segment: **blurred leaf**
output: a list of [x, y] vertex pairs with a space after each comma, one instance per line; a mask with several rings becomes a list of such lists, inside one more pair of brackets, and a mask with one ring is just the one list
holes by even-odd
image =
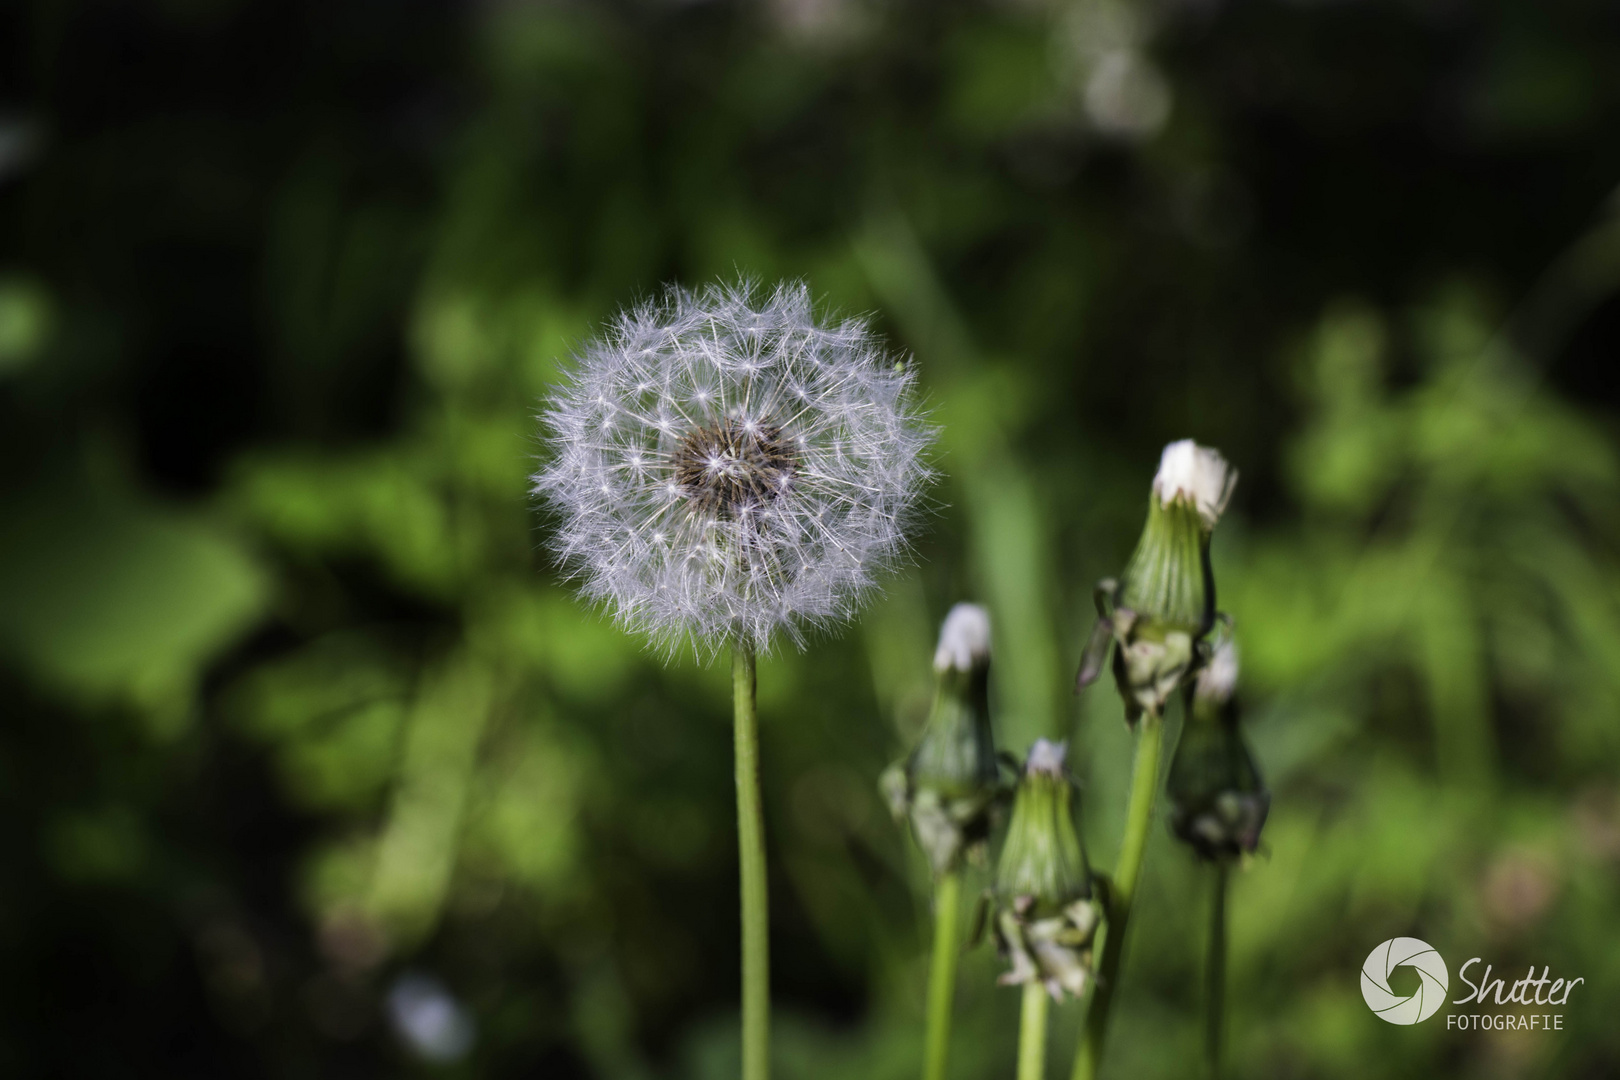
[[411, 945], [431, 930], [437, 920], [454, 870], [474, 771], [475, 757], [490, 714], [492, 674], [474, 659], [458, 655], [427, 672], [411, 711], [389, 811], [377, 844], [375, 860], [364, 904], [395, 940]]
[[27, 367], [40, 353], [51, 337], [54, 321], [54, 310], [48, 293], [37, 283], [17, 277], [0, 277], [0, 377]]
[[97, 810], [62, 813], [49, 823], [45, 838], [48, 854], [57, 872], [68, 880], [90, 882], [124, 881], [133, 878], [143, 868], [150, 846], [142, 824], [128, 806], [114, 805]]
[[946, 115], [967, 132], [981, 137], [1001, 135], [1038, 121], [1058, 119], [1062, 115], [1058, 95], [1061, 87], [1052, 58], [1053, 44], [1040, 24], [1018, 25], [999, 21], [990, 25], [964, 26], [947, 54], [955, 70]]
[[239, 472], [234, 498], [242, 513], [275, 539], [307, 555], [373, 555], [402, 581], [430, 593], [448, 590], [456, 578], [462, 538], [455, 533], [438, 481], [445, 463], [426, 454], [376, 454], [330, 459], [305, 455], [267, 458], [244, 463]]
[[167, 728], [184, 718], [199, 670], [256, 621], [265, 606], [268, 582], [255, 559], [234, 538], [205, 519], [124, 498], [100, 498], [66, 491], [15, 506], [0, 524], [0, 642], [58, 692], [90, 703], [121, 699], [156, 710]]
[[376, 642], [360, 634], [340, 634], [315, 642], [290, 658], [258, 668], [235, 691], [233, 704], [246, 728], [273, 747], [284, 787], [292, 802], [313, 809], [366, 809], [372, 807], [392, 773], [409, 690], [402, 664]]
[[[593, 781], [595, 771], [582, 753], [559, 737], [557, 732], [526, 723], [500, 742], [488, 765], [482, 769], [468, 809], [468, 855], [487, 860], [504, 875], [544, 895], [562, 892], [577, 866], [582, 840], [579, 813], [584, 791]], [[681, 861], [686, 854], [678, 850], [671, 857]]]

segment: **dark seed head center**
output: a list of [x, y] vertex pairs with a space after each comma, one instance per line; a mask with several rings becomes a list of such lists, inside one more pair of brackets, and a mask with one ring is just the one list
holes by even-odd
[[673, 454], [674, 478], [687, 498], [707, 512], [729, 517], [780, 498], [788, 489], [797, 462], [792, 446], [777, 426], [728, 416], [687, 433]]

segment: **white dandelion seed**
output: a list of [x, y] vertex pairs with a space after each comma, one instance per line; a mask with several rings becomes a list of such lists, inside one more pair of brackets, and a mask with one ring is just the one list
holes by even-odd
[[1237, 645], [1227, 636], [1217, 643], [1210, 659], [1196, 677], [1195, 692], [1199, 697], [1223, 704], [1232, 698], [1235, 692], [1239, 675], [1239, 659]]
[[965, 673], [988, 660], [990, 649], [990, 626], [988, 610], [978, 604], [959, 603], [952, 607], [943, 623], [934, 660], [935, 671], [957, 670]]
[[919, 494], [931, 475], [923, 456], [933, 437], [913, 401], [913, 372], [893, 361], [863, 321], [817, 324], [806, 285], [785, 283], [764, 297], [748, 282], [691, 292], [678, 287], [621, 314], [605, 336], [587, 345], [545, 416], [551, 458], [534, 478], [534, 489], [561, 512], [555, 547], [591, 599], [606, 602], [620, 622], [671, 650], [685, 640], [707, 649], [734, 640], [764, 651], [779, 632], [801, 642], [804, 629], [849, 616], [902, 551]]
[[1237, 481], [1237, 470], [1232, 468], [1218, 450], [1199, 445], [1189, 438], [1165, 445], [1152, 487], [1162, 504], [1167, 506], [1178, 497], [1188, 499], [1195, 505], [1207, 529], [1213, 529], [1225, 509]]

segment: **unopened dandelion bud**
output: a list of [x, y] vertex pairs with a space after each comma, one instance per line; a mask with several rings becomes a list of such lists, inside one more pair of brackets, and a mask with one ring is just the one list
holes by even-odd
[[1213, 624], [1215, 597], [1214, 580], [1208, 564], [1208, 545], [1211, 534], [1238, 478], [1218, 451], [1184, 440], [1166, 446], [1153, 482], [1147, 522], [1121, 582], [1119, 604], [1161, 634], [1182, 633], [1193, 639], [1207, 633]]
[[1030, 750], [1015, 792], [1011, 821], [996, 872], [996, 892], [1006, 901], [1029, 896], [1043, 915], [1060, 909], [1070, 901], [1090, 895], [1090, 878], [1085, 856], [1074, 822], [1074, 790], [1065, 770], [1066, 745], [1039, 738]]
[[1092, 943], [1103, 913], [1076, 825], [1076, 792], [1064, 766], [1066, 745], [1041, 739], [1032, 746], [1016, 789], [1011, 819], [995, 875], [995, 931], [999, 947], [1011, 965], [999, 981], [1005, 985], [1039, 982], [1059, 1001], [1065, 994], [1082, 995], [1092, 972]]
[[1146, 525], [1122, 579], [1100, 583], [1096, 594], [1100, 619], [1083, 660], [1076, 685], [1084, 686], [1098, 676], [1108, 647], [1113, 644], [1113, 669], [1131, 723], [1144, 712], [1159, 716], [1172, 693], [1199, 664], [1199, 643], [1215, 622], [1215, 584], [1209, 561], [1209, 538], [1230, 497], [1238, 475], [1217, 451], [1184, 439], [1166, 446], [1153, 482]]
[[957, 604], [944, 621], [935, 658], [937, 685], [927, 729], [911, 760], [910, 774], [915, 785], [933, 788], [953, 795], [995, 786], [998, 772], [992, 736], [988, 704], [989, 644], [989, 623], [987, 611], [976, 604]]
[[908, 819], [936, 874], [949, 872], [966, 856], [980, 855], [989, 833], [992, 810], [1000, 792], [999, 771], [992, 733], [988, 699], [989, 647], [989, 619], [982, 606], [958, 603], [943, 624], [935, 657], [936, 691], [927, 726], [917, 747], [906, 760], [893, 766], [883, 775], [882, 788], [897, 819]]
[[1236, 693], [1238, 666], [1236, 647], [1228, 637], [1217, 644], [1210, 660], [1186, 689], [1186, 720], [1167, 781], [1172, 831], [1204, 860], [1232, 860], [1255, 851], [1269, 808], [1270, 797], [1241, 729]]

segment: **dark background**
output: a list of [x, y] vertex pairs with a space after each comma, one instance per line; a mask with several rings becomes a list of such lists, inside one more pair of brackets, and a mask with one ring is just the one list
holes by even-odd
[[[1620, 12], [1603, 3], [1424, 0], [641, 3], [89, 1], [13, 3], [0, 10], [0, 1063], [6, 1075], [723, 1077], [735, 1072], [735, 889], [725, 672], [683, 657], [669, 667], [572, 600], [542, 548], [548, 526], [525, 492], [540, 446], [534, 417], [566, 354], [622, 306], [671, 281], [804, 277], [831, 312], [864, 313], [918, 363], [941, 438], [941, 483], [913, 565], [855, 627], [761, 664], [781, 1076], [910, 1077], [920, 1056], [927, 874], [878, 804], [875, 776], [913, 738], [927, 703], [933, 627], [956, 599], [988, 602], [996, 620], [1000, 742], [1018, 753], [1039, 733], [1076, 739], [1093, 861], [1110, 866], [1122, 819], [1130, 742], [1110, 691], [1067, 694], [1096, 580], [1129, 555], [1160, 446], [1187, 435], [1222, 448], [1243, 476], [1215, 546], [1222, 605], [1238, 619], [1252, 740], [1275, 794], [1267, 847], [1233, 892], [1232, 1059], [1245, 1076], [1607, 1076], [1620, 1069], [1620, 603], [1620, 463], [1612, 376], [1620, 327]], [[1115, 1076], [1185, 1076], [1195, 1058], [1204, 876], [1157, 828], [1107, 1065]], [[1467, 957], [1583, 979], [1559, 1033], [1468, 1033], [1384, 1026], [1360, 1003], [1356, 978], [1368, 949], [1397, 933], [1432, 941], [1455, 971]], [[1009, 1075], [1016, 1005], [983, 947], [963, 969], [955, 1074]], [[1077, 1008], [1054, 1011], [1053, 1070], [1066, 1068]], [[443, 1023], [412, 1042], [398, 1019], [426, 998]]]

